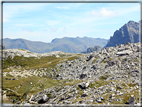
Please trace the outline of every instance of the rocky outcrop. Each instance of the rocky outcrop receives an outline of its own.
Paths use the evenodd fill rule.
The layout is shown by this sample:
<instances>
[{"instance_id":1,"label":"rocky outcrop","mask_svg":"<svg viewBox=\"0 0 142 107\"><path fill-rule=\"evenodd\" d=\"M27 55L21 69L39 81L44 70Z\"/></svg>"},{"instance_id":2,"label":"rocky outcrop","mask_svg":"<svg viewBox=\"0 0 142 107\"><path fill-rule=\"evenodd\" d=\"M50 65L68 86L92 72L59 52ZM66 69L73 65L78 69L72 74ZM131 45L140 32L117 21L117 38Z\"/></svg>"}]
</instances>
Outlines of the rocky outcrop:
<instances>
[{"instance_id":1,"label":"rocky outcrop","mask_svg":"<svg viewBox=\"0 0 142 107\"><path fill-rule=\"evenodd\" d=\"M55 55L57 58L61 56L59 55L72 55L74 54L67 53L60 51L55 51L53 52L40 54L31 52L27 50L21 49L5 49L7 50L3 50L3 56L5 60L9 55L12 59L16 56L20 56L29 57L37 57L37 58L49 56Z\"/></svg>"},{"instance_id":2,"label":"rocky outcrop","mask_svg":"<svg viewBox=\"0 0 142 107\"><path fill-rule=\"evenodd\" d=\"M141 42L140 41L139 28L140 22L138 23L133 21L129 21L128 23L123 26L118 30L115 31L112 37L110 37L110 39L107 44L104 48L109 47L114 47L116 45L122 44L126 44L126 42L133 43Z\"/></svg>"},{"instance_id":3,"label":"rocky outcrop","mask_svg":"<svg viewBox=\"0 0 142 107\"><path fill-rule=\"evenodd\" d=\"M91 47L86 50L88 51L82 52L80 53L86 53L84 54L90 53L96 51L97 52L101 50L102 48L99 46L94 46L96 47Z\"/></svg>"}]
</instances>

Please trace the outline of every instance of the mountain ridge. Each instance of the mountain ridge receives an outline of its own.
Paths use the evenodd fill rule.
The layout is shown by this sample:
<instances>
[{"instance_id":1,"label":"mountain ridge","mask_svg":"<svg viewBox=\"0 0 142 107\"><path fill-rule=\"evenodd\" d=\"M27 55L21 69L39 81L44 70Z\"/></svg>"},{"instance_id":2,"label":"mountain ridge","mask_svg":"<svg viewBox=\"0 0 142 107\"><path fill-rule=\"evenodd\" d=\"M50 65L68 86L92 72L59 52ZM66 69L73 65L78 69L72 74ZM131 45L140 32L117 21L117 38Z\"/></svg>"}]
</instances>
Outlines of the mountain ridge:
<instances>
[{"instance_id":1,"label":"mountain ridge","mask_svg":"<svg viewBox=\"0 0 142 107\"><path fill-rule=\"evenodd\" d=\"M14 39L7 38L3 39L3 45L8 49L25 49L31 51L31 52L42 53L52 52L53 50L55 51L59 51L60 48L61 50L62 51L72 53L80 53L84 51L88 48L92 46L92 45L94 46L99 44L102 47L106 45L107 41L107 39L98 38L84 37L83 38L77 37L76 38L70 37L65 37L61 38L57 38L53 39L50 43L47 43L39 41L33 41L20 38ZM71 49L66 49L69 47Z\"/></svg>"}]
</instances>

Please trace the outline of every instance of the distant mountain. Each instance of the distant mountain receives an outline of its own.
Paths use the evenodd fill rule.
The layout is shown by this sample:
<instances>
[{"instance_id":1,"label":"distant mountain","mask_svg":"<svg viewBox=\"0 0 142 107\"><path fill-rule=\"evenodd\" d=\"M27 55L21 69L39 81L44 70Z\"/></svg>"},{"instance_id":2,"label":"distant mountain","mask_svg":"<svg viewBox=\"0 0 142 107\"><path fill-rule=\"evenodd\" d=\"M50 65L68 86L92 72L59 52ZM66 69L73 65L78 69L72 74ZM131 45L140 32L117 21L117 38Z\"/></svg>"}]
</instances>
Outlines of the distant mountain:
<instances>
[{"instance_id":1,"label":"distant mountain","mask_svg":"<svg viewBox=\"0 0 142 107\"><path fill-rule=\"evenodd\" d=\"M6 38L4 39L3 40L3 44L6 48L7 49L24 49L28 50L32 52L40 53L49 52L51 47L53 46L49 43L39 42L35 41L31 41L24 39L12 39Z\"/></svg>"},{"instance_id":2,"label":"distant mountain","mask_svg":"<svg viewBox=\"0 0 142 107\"><path fill-rule=\"evenodd\" d=\"M78 37L74 38L69 37L65 37L63 38L56 38L51 41L51 43L47 43L35 41L32 41L24 39L18 38L20 39L11 39L7 38L3 39L3 44L6 48L7 49L25 49L31 51L31 52L42 53L50 52L55 51L61 51L71 53L80 53L86 50L87 50L87 48L97 45L102 46L100 47L104 47L106 45L107 41L107 39L95 38L84 37L82 38Z\"/></svg>"},{"instance_id":3,"label":"distant mountain","mask_svg":"<svg viewBox=\"0 0 142 107\"><path fill-rule=\"evenodd\" d=\"M110 39L105 47L112 47L116 45L117 43L117 45L122 44L126 44L126 42L135 43L139 42L140 40L139 30L139 26L141 22L141 21L138 23L133 21L129 21L127 24L123 25L120 29L115 31L113 37L110 37Z\"/></svg>"},{"instance_id":4,"label":"distant mountain","mask_svg":"<svg viewBox=\"0 0 142 107\"><path fill-rule=\"evenodd\" d=\"M96 47L91 47L87 49L87 51L81 53L87 53L85 54L90 53L94 51L98 52L99 51L102 49L100 46L94 46Z\"/></svg>"}]
</instances>

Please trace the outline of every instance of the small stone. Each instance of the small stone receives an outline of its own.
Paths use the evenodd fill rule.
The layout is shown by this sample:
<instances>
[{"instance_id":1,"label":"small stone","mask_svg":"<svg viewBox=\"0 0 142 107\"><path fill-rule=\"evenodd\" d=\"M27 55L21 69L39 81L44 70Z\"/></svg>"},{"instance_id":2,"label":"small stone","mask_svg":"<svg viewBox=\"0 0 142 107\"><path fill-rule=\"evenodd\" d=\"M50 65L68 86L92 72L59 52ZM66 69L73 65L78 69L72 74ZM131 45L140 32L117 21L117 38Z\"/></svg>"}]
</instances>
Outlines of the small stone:
<instances>
[{"instance_id":1,"label":"small stone","mask_svg":"<svg viewBox=\"0 0 142 107\"><path fill-rule=\"evenodd\" d=\"M118 86L117 89L122 89L122 87Z\"/></svg>"},{"instance_id":2,"label":"small stone","mask_svg":"<svg viewBox=\"0 0 142 107\"><path fill-rule=\"evenodd\" d=\"M45 73L44 71L43 76L46 77L46 72Z\"/></svg>"},{"instance_id":3,"label":"small stone","mask_svg":"<svg viewBox=\"0 0 142 107\"><path fill-rule=\"evenodd\" d=\"M99 103L102 103L101 97L99 97L95 100Z\"/></svg>"},{"instance_id":4,"label":"small stone","mask_svg":"<svg viewBox=\"0 0 142 107\"><path fill-rule=\"evenodd\" d=\"M85 97L89 95L88 94L85 90L82 95L81 96L81 97Z\"/></svg>"}]
</instances>

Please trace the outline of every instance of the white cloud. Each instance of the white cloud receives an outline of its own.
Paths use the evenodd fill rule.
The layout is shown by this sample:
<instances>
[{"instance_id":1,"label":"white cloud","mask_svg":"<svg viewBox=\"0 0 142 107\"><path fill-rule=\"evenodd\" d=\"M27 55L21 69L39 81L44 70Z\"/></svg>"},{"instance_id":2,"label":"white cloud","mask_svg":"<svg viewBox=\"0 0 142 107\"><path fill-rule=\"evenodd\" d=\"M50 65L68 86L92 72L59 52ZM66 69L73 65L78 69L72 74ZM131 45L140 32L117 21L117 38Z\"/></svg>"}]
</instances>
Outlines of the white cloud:
<instances>
[{"instance_id":1,"label":"white cloud","mask_svg":"<svg viewBox=\"0 0 142 107\"><path fill-rule=\"evenodd\" d=\"M117 16L117 14L113 11L109 10L104 7L103 7L98 11L92 10L91 14L94 16L98 16L109 17Z\"/></svg>"},{"instance_id":2,"label":"white cloud","mask_svg":"<svg viewBox=\"0 0 142 107\"><path fill-rule=\"evenodd\" d=\"M110 16L116 16L116 13L113 11L107 10L107 9L103 7L100 11L101 15L103 16L110 17L108 16L112 17Z\"/></svg>"}]
</instances>

